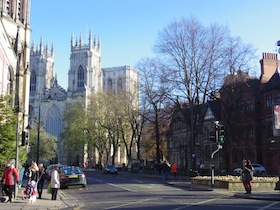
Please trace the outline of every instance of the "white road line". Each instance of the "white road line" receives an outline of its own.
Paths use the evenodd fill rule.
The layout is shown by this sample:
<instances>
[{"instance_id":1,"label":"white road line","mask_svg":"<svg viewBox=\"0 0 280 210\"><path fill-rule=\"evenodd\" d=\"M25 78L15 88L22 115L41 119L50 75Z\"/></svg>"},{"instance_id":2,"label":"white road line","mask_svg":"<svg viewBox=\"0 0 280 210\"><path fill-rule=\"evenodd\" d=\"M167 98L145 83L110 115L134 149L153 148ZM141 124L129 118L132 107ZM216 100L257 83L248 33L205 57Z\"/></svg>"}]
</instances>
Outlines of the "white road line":
<instances>
[{"instance_id":1,"label":"white road line","mask_svg":"<svg viewBox=\"0 0 280 210\"><path fill-rule=\"evenodd\" d=\"M132 190L124 187L113 184L112 183L108 183L109 185L119 188L124 189L128 191L133 192Z\"/></svg>"},{"instance_id":2,"label":"white road line","mask_svg":"<svg viewBox=\"0 0 280 210\"><path fill-rule=\"evenodd\" d=\"M206 200L196 203L187 204L183 204L183 206L177 208L171 209L174 210L178 210L186 208L186 206L195 206L211 202L220 199L218 198L214 198L212 199Z\"/></svg>"},{"instance_id":3,"label":"white road line","mask_svg":"<svg viewBox=\"0 0 280 210\"><path fill-rule=\"evenodd\" d=\"M97 179L93 179L98 182L102 182L104 181Z\"/></svg>"},{"instance_id":4,"label":"white road line","mask_svg":"<svg viewBox=\"0 0 280 210\"><path fill-rule=\"evenodd\" d=\"M280 202L274 202L272 203L267 205L256 210L262 210L270 208L270 207L275 205L279 203Z\"/></svg>"},{"instance_id":5,"label":"white road line","mask_svg":"<svg viewBox=\"0 0 280 210\"><path fill-rule=\"evenodd\" d=\"M137 183L141 183L141 184L145 182L138 180L131 180Z\"/></svg>"},{"instance_id":6,"label":"white road line","mask_svg":"<svg viewBox=\"0 0 280 210\"><path fill-rule=\"evenodd\" d=\"M153 200L155 199L150 198L152 199L146 199L142 200L129 203L123 204L117 206L106 208L106 210L119 208L122 207L132 205L139 203L142 203L148 201Z\"/></svg>"}]
</instances>

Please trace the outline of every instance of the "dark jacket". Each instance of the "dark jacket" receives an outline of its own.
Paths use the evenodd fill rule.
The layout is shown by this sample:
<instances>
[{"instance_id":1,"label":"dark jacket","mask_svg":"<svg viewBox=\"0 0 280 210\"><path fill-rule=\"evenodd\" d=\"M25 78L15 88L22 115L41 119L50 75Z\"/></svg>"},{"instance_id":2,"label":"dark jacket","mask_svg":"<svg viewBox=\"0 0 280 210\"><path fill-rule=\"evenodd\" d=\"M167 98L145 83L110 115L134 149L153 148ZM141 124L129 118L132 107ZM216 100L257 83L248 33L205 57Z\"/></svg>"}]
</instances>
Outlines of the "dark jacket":
<instances>
[{"instance_id":1,"label":"dark jacket","mask_svg":"<svg viewBox=\"0 0 280 210\"><path fill-rule=\"evenodd\" d=\"M44 167L43 169L39 169L38 176L38 182L43 183L44 183L44 181L46 177L46 173Z\"/></svg>"},{"instance_id":2,"label":"dark jacket","mask_svg":"<svg viewBox=\"0 0 280 210\"><path fill-rule=\"evenodd\" d=\"M36 169L30 168L29 169L27 175L29 182L33 180L36 182L38 181L38 171L34 170Z\"/></svg>"},{"instance_id":3,"label":"dark jacket","mask_svg":"<svg viewBox=\"0 0 280 210\"><path fill-rule=\"evenodd\" d=\"M247 164L244 165L242 172L242 181L252 181L253 177L253 169L252 165L247 163Z\"/></svg>"},{"instance_id":4,"label":"dark jacket","mask_svg":"<svg viewBox=\"0 0 280 210\"><path fill-rule=\"evenodd\" d=\"M169 172L169 166L164 162L161 166L162 170L164 173Z\"/></svg>"}]
</instances>

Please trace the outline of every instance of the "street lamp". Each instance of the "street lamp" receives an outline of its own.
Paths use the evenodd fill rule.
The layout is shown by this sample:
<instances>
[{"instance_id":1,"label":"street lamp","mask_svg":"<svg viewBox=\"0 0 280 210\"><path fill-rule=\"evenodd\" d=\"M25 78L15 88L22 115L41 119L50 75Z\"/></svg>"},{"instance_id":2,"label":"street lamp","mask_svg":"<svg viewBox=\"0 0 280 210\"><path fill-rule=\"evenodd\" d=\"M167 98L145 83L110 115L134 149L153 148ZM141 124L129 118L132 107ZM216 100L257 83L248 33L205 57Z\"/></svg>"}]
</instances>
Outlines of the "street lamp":
<instances>
[{"instance_id":1,"label":"street lamp","mask_svg":"<svg viewBox=\"0 0 280 210\"><path fill-rule=\"evenodd\" d=\"M40 140L40 123L41 119L40 121L41 115L41 106L40 108L41 101L39 101L39 107L38 120L37 135L37 145L36 162L38 165L39 161L39 156Z\"/></svg>"}]
</instances>

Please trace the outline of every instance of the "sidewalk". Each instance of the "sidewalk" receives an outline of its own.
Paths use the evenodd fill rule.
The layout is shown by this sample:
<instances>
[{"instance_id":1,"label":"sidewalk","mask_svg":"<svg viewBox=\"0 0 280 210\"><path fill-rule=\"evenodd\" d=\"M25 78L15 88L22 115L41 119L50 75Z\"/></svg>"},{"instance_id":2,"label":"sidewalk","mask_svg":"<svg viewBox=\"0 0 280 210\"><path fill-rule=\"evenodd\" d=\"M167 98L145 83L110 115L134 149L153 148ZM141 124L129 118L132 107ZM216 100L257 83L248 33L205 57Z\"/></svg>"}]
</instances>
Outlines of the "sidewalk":
<instances>
[{"instance_id":1,"label":"sidewalk","mask_svg":"<svg viewBox=\"0 0 280 210\"><path fill-rule=\"evenodd\" d=\"M166 184L176 186L182 188L186 188L195 190L200 191L212 191L218 194L220 194L224 196L228 196L237 198L248 199L265 200L276 201L280 201L280 192L279 190L269 191L252 191L252 194L245 194L245 189L244 192L238 191L228 191L227 189L219 188L212 188L211 186L193 185L188 181L170 181L172 180L168 181L167 180Z\"/></svg>"},{"instance_id":2,"label":"sidewalk","mask_svg":"<svg viewBox=\"0 0 280 210\"><path fill-rule=\"evenodd\" d=\"M252 194L245 194L245 189L244 192L238 191L232 192L234 191L228 191L227 189L219 188L209 186L199 185L192 185L189 177L179 175L176 180L170 175L169 174L169 179L165 183L169 185L175 186L181 188L186 188L194 190L203 191L212 191L219 194L232 197L246 199L266 200L275 201L280 201L280 190L268 191L254 191L254 189L253 188ZM162 176L157 174L148 174L142 173L142 177L153 178L158 179L162 179Z\"/></svg>"},{"instance_id":3,"label":"sidewalk","mask_svg":"<svg viewBox=\"0 0 280 210\"><path fill-rule=\"evenodd\" d=\"M28 203L28 200L24 200L23 197L23 192L24 188L20 188L18 191L18 195L17 198L12 200L12 203L9 202L5 203L1 203L1 209L6 210L4 209L15 210L54 210L61 209L66 210L75 209L76 205L72 204L70 200L66 197L64 193L60 190L58 192L57 200L51 200L51 194L47 194L47 186L48 182L46 182L44 188L42 196L42 199L38 199L37 198L36 203L32 204ZM2 202L8 196L2 196L2 194L1 194L0 198Z\"/></svg>"}]
</instances>

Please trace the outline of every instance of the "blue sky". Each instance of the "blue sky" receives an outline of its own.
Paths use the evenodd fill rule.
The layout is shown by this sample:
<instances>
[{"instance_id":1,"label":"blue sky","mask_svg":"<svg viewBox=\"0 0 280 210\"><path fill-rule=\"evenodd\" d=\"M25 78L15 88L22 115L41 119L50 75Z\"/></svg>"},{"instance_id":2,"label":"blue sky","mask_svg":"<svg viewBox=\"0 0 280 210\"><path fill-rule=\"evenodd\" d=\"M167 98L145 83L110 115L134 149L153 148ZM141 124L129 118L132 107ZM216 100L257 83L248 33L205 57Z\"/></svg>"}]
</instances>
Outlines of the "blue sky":
<instances>
[{"instance_id":1,"label":"blue sky","mask_svg":"<svg viewBox=\"0 0 280 210\"><path fill-rule=\"evenodd\" d=\"M57 74L58 82L63 88L67 89L68 85L68 72L70 64L70 44L72 32L76 37L82 34L85 44L90 29L95 36L101 37L102 55L102 67L111 67L127 65L134 66L142 57L155 57L152 48L159 32L175 19L179 19L182 17L194 17L199 21L206 26L215 23L228 26L232 35L241 37L244 43L250 43L258 50L257 55L261 60L262 52L275 52L276 48L275 44L280 38L280 0L236 0L232 1L224 0L49 0L45 1L41 0L31 0L31 41L38 45L42 37L44 45L54 43L55 49L55 73ZM257 72L261 72L258 68Z\"/></svg>"}]
</instances>

